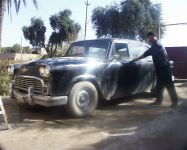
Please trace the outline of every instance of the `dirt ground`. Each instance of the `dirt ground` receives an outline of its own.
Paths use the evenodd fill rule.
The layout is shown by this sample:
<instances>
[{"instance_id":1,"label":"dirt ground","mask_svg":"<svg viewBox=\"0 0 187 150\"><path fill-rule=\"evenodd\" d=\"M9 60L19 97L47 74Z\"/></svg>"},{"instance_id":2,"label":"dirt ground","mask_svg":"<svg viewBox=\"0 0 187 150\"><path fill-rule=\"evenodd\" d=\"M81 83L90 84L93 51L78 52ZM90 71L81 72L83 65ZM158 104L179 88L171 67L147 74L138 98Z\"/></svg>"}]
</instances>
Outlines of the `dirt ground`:
<instances>
[{"instance_id":1,"label":"dirt ground","mask_svg":"<svg viewBox=\"0 0 187 150\"><path fill-rule=\"evenodd\" d=\"M147 96L141 96L126 100L122 100L115 103L106 105L98 108L91 117L79 119L75 119L68 116L64 111L64 107L47 108L36 106L35 107L22 104L16 105L9 99L5 98L3 100L12 130L7 131L5 128L2 117L0 117L0 150L80 150L187 150L187 80L177 80L175 84L180 101L180 106L175 109L169 107L171 102L166 91L164 93L164 102L162 106L152 106L148 105L155 99Z\"/></svg>"}]
</instances>

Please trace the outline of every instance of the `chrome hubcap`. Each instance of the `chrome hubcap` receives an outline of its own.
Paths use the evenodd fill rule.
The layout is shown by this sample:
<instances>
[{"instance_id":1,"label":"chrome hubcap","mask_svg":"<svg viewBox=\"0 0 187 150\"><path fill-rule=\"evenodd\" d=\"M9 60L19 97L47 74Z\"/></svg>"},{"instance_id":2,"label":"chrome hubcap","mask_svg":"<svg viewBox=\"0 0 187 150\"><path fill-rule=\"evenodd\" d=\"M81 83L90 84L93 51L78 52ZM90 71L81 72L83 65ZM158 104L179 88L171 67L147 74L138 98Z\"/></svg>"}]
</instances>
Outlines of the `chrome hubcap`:
<instances>
[{"instance_id":1,"label":"chrome hubcap","mask_svg":"<svg viewBox=\"0 0 187 150\"><path fill-rule=\"evenodd\" d=\"M82 90L78 92L76 98L77 103L80 108L85 108L89 105L90 101L90 98L88 92L84 90Z\"/></svg>"}]
</instances>

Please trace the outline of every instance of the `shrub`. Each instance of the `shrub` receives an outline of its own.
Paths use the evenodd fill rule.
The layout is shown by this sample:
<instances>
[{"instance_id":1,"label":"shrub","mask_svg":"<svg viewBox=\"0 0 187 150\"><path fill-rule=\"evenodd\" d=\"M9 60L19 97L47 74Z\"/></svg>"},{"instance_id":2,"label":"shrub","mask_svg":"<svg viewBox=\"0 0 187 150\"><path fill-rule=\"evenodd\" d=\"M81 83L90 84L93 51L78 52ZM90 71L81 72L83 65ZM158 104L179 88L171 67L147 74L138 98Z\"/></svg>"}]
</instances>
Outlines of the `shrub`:
<instances>
[{"instance_id":1,"label":"shrub","mask_svg":"<svg viewBox=\"0 0 187 150\"><path fill-rule=\"evenodd\" d=\"M7 67L9 64L16 63L15 61L11 60L0 60L0 95L8 95L8 89L10 81L7 69Z\"/></svg>"}]
</instances>

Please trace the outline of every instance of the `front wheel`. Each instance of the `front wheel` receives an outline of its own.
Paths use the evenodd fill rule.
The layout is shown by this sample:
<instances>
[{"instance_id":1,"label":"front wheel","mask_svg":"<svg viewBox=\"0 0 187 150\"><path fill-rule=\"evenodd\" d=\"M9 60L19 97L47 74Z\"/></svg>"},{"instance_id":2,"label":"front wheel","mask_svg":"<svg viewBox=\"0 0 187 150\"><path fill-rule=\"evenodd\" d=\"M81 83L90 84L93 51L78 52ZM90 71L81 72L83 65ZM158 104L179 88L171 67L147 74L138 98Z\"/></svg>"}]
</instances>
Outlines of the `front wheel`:
<instances>
[{"instance_id":1,"label":"front wheel","mask_svg":"<svg viewBox=\"0 0 187 150\"><path fill-rule=\"evenodd\" d=\"M79 82L74 85L71 90L69 94L69 97L68 102L66 106L68 112L72 115L76 117L84 117L89 115L96 109L98 102L98 95L97 90L93 84L87 81L82 81L84 82Z\"/></svg>"}]
</instances>

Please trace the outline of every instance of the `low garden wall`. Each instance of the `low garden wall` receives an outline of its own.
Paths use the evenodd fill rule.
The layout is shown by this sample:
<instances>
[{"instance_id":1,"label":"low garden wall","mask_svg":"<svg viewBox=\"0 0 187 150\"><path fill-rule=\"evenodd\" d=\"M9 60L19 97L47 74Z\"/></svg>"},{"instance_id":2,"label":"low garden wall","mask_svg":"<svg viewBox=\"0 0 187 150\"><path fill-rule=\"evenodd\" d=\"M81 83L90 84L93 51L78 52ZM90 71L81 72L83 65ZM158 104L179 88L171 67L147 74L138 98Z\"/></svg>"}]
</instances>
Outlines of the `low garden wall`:
<instances>
[{"instance_id":1,"label":"low garden wall","mask_svg":"<svg viewBox=\"0 0 187 150\"><path fill-rule=\"evenodd\" d=\"M0 54L0 60L21 60L25 61L39 58L41 56L37 54L28 54L14 53L2 53L4 54Z\"/></svg>"}]
</instances>

